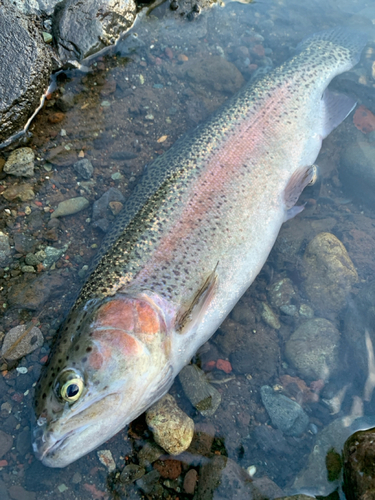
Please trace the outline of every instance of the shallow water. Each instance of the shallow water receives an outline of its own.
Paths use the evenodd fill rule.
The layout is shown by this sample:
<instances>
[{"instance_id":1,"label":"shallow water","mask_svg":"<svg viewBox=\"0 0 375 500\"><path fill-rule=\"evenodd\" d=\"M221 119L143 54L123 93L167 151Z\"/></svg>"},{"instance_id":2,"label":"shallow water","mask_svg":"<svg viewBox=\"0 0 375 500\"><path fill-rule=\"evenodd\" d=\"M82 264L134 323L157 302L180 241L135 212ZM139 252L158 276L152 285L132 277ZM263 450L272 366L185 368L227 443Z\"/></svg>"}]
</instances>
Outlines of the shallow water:
<instances>
[{"instance_id":1,"label":"shallow water","mask_svg":"<svg viewBox=\"0 0 375 500\"><path fill-rule=\"evenodd\" d=\"M87 62L88 72L71 71L58 75L59 87L31 125L32 138L29 146L35 150L37 168L34 178L19 181L4 175L0 189L23 183L32 186L36 199L22 202L2 200L1 229L17 242L11 261L0 280L4 316L1 329L5 333L17 324L38 325L45 338L45 345L17 362L3 364L0 382L0 429L13 439L12 447L0 460L0 491L16 499L18 484L39 498L144 498L144 493L136 485L124 486L115 474L130 462L138 463L138 453L152 437L142 417L101 447L111 451L117 467L110 475L95 451L63 470L47 469L37 462L31 450L29 429L32 404L32 385L36 382L55 333L84 278L84 266L89 265L104 235L103 229L115 216L108 211L105 223L93 219L92 203L111 187L117 187L127 198L150 161L171 146L180 135L204 120L249 79L285 61L304 35L337 25L366 26L375 15L375 10L369 1L308 1L262 2L219 5L189 21L168 13L167 3L140 18L133 29L114 49ZM375 408L370 394L364 393L369 347L375 332L371 330L371 292L367 287L375 278L375 213L370 194L354 179L341 174L346 157L360 142L372 147L375 132L365 134L354 126L352 113L324 142L318 161L321 177L318 183L304 192L299 203L306 203L305 210L283 227L264 269L214 337L201 349L193 361L204 369L221 395L222 401L213 417L202 417L186 397L178 380L170 392L203 433L215 435L211 446L199 449L206 456L227 456L243 467L256 466L255 478L267 476L287 494L303 488L327 496L339 483L328 482L323 458L330 447L340 447L353 430L371 426ZM320 232L332 233L344 244L359 276L343 307L334 308L311 298L306 289L307 272L304 256L308 243ZM302 375L286 355L286 345L290 335L312 315L330 321L340 332L337 351L323 388L313 376ZM261 399L261 387L268 385L301 404L309 418L309 425L300 436L288 436L273 427ZM337 79L333 86L356 97L360 104L374 111L372 65L375 58L373 37L355 69ZM34 274L21 272L25 254L50 246L61 248L68 244L68 249L52 267ZM185 459L183 470L175 480L162 478L149 498L193 498L183 491L183 478L189 468L199 469L206 459ZM90 207L77 214L61 218L58 226L50 225L50 215L60 201L82 195L90 201ZM289 308L279 310L271 291L286 277L291 285ZM95 170L89 183L78 177L71 165L83 156L92 162ZM57 100L72 93L75 105L58 117ZM303 475L311 451L321 445L323 461L308 466L311 474ZM233 370L229 375L211 365L218 359L229 359ZM272 306L280 326L276 326L264 313L264 303ZM369 330L370 342L365 346L365 327ZM356 416L367 417L352 424Z\"/></svg>"}]
</instances>

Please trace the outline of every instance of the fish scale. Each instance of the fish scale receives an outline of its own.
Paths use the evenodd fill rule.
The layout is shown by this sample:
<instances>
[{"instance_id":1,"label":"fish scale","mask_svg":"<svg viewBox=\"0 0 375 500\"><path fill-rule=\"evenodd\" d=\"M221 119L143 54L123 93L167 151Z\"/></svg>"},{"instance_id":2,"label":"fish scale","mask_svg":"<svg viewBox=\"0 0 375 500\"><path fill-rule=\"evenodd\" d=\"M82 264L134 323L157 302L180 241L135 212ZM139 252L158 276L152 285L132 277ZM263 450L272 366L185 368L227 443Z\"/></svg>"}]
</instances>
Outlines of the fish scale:
<instances>
[{"instance_id":1,"label":"fish scale","mask_svg":"<svg viewBox=\"0 0 375 500\"><path fill-rule=\"evenodd\" d=\"M178 140L168 151L152 162L125 205L92 265L92 270L68 317L36 390L36 424L34 432L34 450L44 464L54 467L63 467L104 442L137 416L166 392L183 366L188 363L198 348L212 335L259 272L273 245L283 222L300 210L294 206L301 192L314 175L313 164L319 152L323 138L345 118L355 105L351 98L329 92L325 89L333 77L355 65L366 42L365 37L347 29L339 28L314 35L299 45L296 55L261 79L244 87L206 122Z\"/></svg>"}]
</instances>

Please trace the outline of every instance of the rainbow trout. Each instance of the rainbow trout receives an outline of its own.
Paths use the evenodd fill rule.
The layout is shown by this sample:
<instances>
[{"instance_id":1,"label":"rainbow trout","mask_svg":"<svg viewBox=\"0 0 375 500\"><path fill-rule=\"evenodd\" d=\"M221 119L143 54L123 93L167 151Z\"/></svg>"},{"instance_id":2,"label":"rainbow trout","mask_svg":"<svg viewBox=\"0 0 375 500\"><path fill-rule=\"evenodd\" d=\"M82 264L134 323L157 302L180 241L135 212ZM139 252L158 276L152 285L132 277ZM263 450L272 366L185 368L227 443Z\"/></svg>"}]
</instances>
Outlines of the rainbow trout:
<instances>
[{"instance_id":1,"label":"rainbow trout","mask_svg":"<svg viewBox=\"0 0 375 500\"><path fill-rule=\"evenodd\" d=\"M120 214L95 261L93 270L83 287L59 334L57 342L36 389L35 405L36 421L33 445L36 454L46 466L63 467L83 456L113 436L168 391L175 377L200 346L210 338L258 274L267 258L284 221L300 210L293 205L314 174L313 166L324 138L348 115L356 104L351 98L325 90L331 79L356 65L366 42L362 36L343 27L313 35L299 45L296 55L261 79L244 87L206 122L177 141L169 150L150 165Z\"/></svg>"}]
</instances>

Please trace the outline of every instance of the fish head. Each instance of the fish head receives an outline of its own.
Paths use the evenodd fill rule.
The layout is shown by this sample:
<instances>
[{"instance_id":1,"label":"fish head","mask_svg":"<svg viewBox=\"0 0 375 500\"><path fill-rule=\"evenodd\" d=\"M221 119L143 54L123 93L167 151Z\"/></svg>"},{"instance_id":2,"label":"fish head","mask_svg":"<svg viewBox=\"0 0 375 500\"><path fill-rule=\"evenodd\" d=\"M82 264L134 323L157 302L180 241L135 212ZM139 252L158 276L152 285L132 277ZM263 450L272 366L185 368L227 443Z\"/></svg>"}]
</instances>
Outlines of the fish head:
<instances>
[{"instance_id":1,"label":"fish head","mask_svg":"<svg viewBox=\"0 0 375 500\"><path fill-rule=\"evenodd\" d=\"M144 411L168 390L173 380L173 372L170 362L170 343L163 313L153 300L146 296L133 298L120 294L102 300L94 299L70 313L36 389L35 406L36 422L33 435L33 446L35 454L48 467L64 467L91 451L110 438Z\"/></svg>"}]
</instances>

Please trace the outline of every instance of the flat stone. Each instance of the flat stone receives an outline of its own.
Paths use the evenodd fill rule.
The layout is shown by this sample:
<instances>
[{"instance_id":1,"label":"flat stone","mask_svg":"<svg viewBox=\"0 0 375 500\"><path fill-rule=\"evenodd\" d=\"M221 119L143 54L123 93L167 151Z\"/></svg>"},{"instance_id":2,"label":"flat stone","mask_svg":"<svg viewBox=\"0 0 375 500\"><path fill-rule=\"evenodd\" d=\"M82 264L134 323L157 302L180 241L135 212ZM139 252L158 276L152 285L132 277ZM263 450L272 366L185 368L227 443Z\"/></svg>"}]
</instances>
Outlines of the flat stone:
<instances>
[{"instance_id":1,"label":"flat stone","mask_svg":"<svg viewBox=\"0 0 375 500\"><path fill-rule=\"evenodd\" d=\"M23 14L8 0L3 0L0 5L0 59L1 63L0 82L0 143L22 129L31 115L40 104L40 98L47 88L52 67L51 57L35 24Z\"/></svg>"},{"instance_id":2,"label":"flat stone","mask_svg":"<svg viewBox=\"0 0 375 500\"><path fill-rule=\"evenodd\" d=\"M23 202L32 200L35 198L35 194L32 188L29 184L17 184L19 185L11 186L2 193L4 198L9 201L12 201L18 199Z\"/></svg>"},{"instance_id":3,"label":"flat stone","mask_svg":"<svg viewBox=\"0 0 375 500\"><path fill-rule=\"evenodd\" d=\"M15 248L17 252L22 254L26 254L33 251L37 244L37 241L31 236L26 234L20 233L15 233L13 236Z\"/></svg>"},{"instance_id":4,"label":"flat stone","mask_svg":"<svg viewBox=\"0 0 375 500\"><path fill-rule=\"evenodd\" d=\"M21 486L16 485L12 485L9 489L9 494L12 499L13 500L36 500L36 493L34 492L30 492L26 490Z\"/></svg>"},{"instance_id":5,"label":"flat stone","mask_svg":"<svg viewBox=\"0 0 375 500\"><path fill-rule=\"evenodd\" d=\"M1 354L5 359L12 360L17 360L35 350L43 345L44 341L43 335L39 328L34 326L32 327L24 325L20 325L11 329L5 336L1 350Z\"/></svg>"},{"instance_id":6,"label":"flat stone","mask_svg":"<svg viewBox=\"0 0 375 500\"><path fill-rule=\"evenodd\" d=\"M34 177L34 161L35 155L32 149L27 147L23 147L12 151L7 160L4 166L3 172L19 177Z\"/></svg>"},{"instance_id":7,"label":"flat stone","mask_svg":"<svg viewBox=\"0 0 375 500\"><path fill-rule=\"evenodd\" d=\"M120 475L120 481L124 484L130 484L141 478L145 473L145 468L135 464L130 464L126 466L125 466Z\"/></svg>"},{"instance_id":8,"label":"flat stone","mask_svg":"<svg viewBox=\"0 0 375 500\"><path fill-rule=\"evenodd\" d=\"M110 205L111 202L117 202L124 203L125 199L121 191L116 188L110 188L97 200L93 204L93 213L92 217L95 222L101 219L105 219L111 214Z\"/></svg>"},{"instance_id":9,"label":"flat stone","mask_svg":"<svg viewBox=\"0 0 375 500\"><path fill-rule=\"evenodd\" d=\"M204 372L195 365L188 365L183 368L179 374L179 379L186 395L194 407L204 416L211 416L215 413L221 402L221 396L217 389L215 388L206 380Z\"/></svg>"},{"instance_id":10,"label":"flat stone","mask_svg":"<svg viewBox=\"0 0 375 500\"><path fill-rule=\"evenodd\" d=\"M10 305L24 309L37 310L48 300L51 300L60 296L62 292L66 290L66 280L56 271L50 274L46 272L30 280L25 280L19 284L12 287L8 293L8 301Z\"/></svg>"},{"instance_id":11,"label":"flat stone","mask_svg":"<svg viewBox=\"0 0 375 500\"><path fill-rule=\"evenodd\" d=\"M81 3L74 0L65 0L55 11L53 21L53 32L57 41L59 58L64 62L70 60L76 60L80 61L86 57L116 42L120 35L132 25L135 19L136 11L136 6L133 0L87 0ZM85 26L84 31L81 26Z\"/></svg>"}]
</instances>

